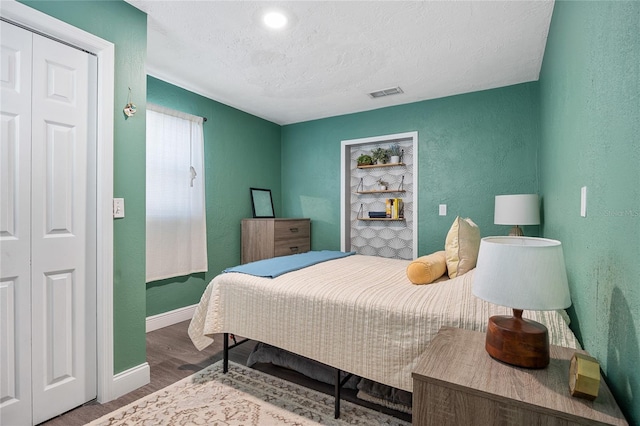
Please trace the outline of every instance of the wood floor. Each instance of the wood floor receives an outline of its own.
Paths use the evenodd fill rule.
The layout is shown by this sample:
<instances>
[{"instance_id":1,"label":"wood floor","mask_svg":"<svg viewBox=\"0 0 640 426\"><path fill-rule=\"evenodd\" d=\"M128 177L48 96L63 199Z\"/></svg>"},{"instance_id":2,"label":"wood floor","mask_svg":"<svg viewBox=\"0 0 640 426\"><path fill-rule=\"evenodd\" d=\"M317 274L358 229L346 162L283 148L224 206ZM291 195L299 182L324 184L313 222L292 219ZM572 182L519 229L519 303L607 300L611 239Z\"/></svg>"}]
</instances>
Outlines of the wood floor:
<instances>
[{"instance_id":1,"label":"wood floor","mask_svg":"<svg viewBox=\"0 0 640 426\"><path fill-rule=\"evenodd\" d=\"M150 367L150 383L113 401L103 404L93 401L42 424L48 426L68 426L83 425L121 407L178 381L222 359L222 346L221 339L216 339L215 343L201 351L196 350L187 334L189 321L176 324L146 334L147 352L147 361ZM333 386L310 379L293 371L268 364L258 364L256 368L283 379L329 394L333 394ZM409 415L366 402L357 398L355 390L343 389L342 394L343 399L389 414L408 421L412 420ZM256 342L248 342L231 350L229 357L231 361L244 365Z\"/></svg>"}]
</instances>

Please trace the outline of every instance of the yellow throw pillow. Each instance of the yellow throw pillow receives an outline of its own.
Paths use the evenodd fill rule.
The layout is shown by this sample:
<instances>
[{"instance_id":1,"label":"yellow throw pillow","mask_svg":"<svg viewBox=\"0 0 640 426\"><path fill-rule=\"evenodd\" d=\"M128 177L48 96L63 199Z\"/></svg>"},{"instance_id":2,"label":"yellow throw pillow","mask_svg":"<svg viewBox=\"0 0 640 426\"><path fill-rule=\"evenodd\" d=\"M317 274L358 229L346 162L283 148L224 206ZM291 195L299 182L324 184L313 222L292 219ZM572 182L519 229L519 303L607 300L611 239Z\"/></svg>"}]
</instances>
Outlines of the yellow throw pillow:
<instances>
[{"instance_id":1,"label":"yellow throw pillow","mask_svg":"<svg viewBox=\"0 0 640 426\"><path fill-rule=\"evenodd\" d=\"M431 283L446 273L447 269L445 251L439 251L429 255L423 256L416 259L409 264L406 270L407 276L413 284L427 284Z\"/></svg>"},{"instance_id":2,"label":"yellow throw pillow","mask_svg":"<svg viewBox=\"0 0 640 426\"><path fill-rule=\"evenodd\" d=\"M480 242L480 231L476 224L469 218L463 219L457 216L447 235L445 245L446 262L449 278L454 278L468 272L476 266Z\"/></svg>"}]
</instances>

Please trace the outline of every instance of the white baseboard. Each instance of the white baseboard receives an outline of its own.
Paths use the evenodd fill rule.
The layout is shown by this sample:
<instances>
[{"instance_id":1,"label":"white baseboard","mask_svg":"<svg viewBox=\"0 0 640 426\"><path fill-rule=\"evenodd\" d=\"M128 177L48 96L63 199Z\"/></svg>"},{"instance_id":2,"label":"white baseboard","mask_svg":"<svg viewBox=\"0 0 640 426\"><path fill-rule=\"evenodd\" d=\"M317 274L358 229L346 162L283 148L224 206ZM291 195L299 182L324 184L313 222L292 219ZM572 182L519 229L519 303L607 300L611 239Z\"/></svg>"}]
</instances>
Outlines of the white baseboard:
<instances>
[{"instance_id":1,"label":"white baseboard","mask_svg":"<svg viewBox=\"0 0 640 426\"><path fill-rule=\"evenodd\" d=\"M113 378L113 382L111 399L116 399L123 395L124 395L149 383L150 383L150 369L149 364L146 362L130 369L115 375Z\"/></svg>"},{"instance_id":2,"label":"white baseboard","mask_svg":"<svg viewBox=\"0 0 640 426\"><path fill-rule=\"evenodd\" d=\"M149 383L150 383L150 368L147 362L144 363L113 376L113 381L111 391L110 400L116 399ZM168 312L152 316L146 318L146 332L152 331L174 324L191 319L195 310L197 305L192 305Z\"/></svg>"},{"instance_id":3,"label":"white baseboard","mask_svg":"<svg viewBox=\"0 0 640 426\"><path fill-rule=\"evenodd\" d=\"M146 318L146 333L178 323L184 321L189 320L193 317L197 304L188 306L164 313L152 316Z\"/></svg>"}]
</instances>

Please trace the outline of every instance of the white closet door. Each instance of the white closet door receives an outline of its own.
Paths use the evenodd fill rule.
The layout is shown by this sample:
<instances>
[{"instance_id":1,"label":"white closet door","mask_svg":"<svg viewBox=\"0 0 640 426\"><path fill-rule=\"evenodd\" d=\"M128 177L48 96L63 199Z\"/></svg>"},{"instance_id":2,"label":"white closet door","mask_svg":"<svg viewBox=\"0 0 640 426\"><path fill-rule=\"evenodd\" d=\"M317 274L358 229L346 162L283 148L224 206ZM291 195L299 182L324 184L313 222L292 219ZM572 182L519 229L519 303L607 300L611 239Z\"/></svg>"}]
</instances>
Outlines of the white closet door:
<instances>
[{"instance_id":1,"label":"white closet door","mask_svg":"<svg viewBox=\"0 0 640 426\"><path fill-rule=\"evenodd\" d=\"M0 414L3 424L37 424L95 398L97 392L96 377L96 283L95 135L90 134L90 118L95 112L95 91L96 59L89 54L2 22L2 146L0 242L2 246L2 276L0 284L1 321L0 378L1 385Z\"/></svg>"},{"instance_id":2,"label":"white closet door","mask_svg":"<svg viewBox=\"0 0 640 426\"><path fill-rule=\"evenodd\" d=\"M96 327L95 272L87 269L87 262L94 263L87 255L96 251L87 247L88 235L88 213L95 215L95 209L87 209L88 197L87 179L89 166L95 168L88 163L88 98L90 61L92 57L84 52L34 34L33 44L32 169L32 307L32 383L34 423L38 423L77 406L96 396L96 357L95 334ZM95 182L91 191L95 193Z\"/></svg>"},{"instance_id":3,"label":"white closet door","mask_svg":"<svg viewBox=\"0 0 640 426\"><path fill-rule=\"evenodd\" d=\"M30 193L31 179L31 32L0 22L1 37L0 116L0 249L1 253L0 262L0 415L2 424L31 424L31 274L30 269L31 225Z\"/></svg>"}]
</instances>

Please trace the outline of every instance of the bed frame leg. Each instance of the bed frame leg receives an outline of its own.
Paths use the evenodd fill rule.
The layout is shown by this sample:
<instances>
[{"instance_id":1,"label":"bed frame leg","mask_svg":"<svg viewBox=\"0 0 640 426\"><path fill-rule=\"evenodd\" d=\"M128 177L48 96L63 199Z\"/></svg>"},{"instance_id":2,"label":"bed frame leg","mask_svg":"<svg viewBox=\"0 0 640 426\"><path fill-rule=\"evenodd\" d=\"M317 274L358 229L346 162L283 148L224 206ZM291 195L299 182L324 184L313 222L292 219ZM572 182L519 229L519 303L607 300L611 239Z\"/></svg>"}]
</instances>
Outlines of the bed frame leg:
<instances>
[{"instance_id":1,"label":"bed frame leg","mask_svg":"<svg viewBox=\"0 0 640 426\"><path fill-rule=\"evenodd\" d=\"M228 371L228 367L229 347L229 333L223 333L223 372L225 375Z\"/></svg>"},{"instance_id":2,"label":"bed frame leg","mask_svg":"<svg viewBox=\"0 0 640 426\"><path fill-rule=\"evenodd\" d=\"M347 373L345 377L341 380L341 369L336 369L335 376L335 390L334 397L335 411L334 416L335 414L335 419L338 419L340 415L340 410L341 388L353 377L353 373Z\"/></svg>"},{"instance_id":3,"label":"bed frame leg","mask_svg":"<svg viewBox=\"0 0 640 426\"><path fill-rule=\"evenodd\" d=\"M229 359L229 350L246 342L251 339L245 338L237 342L236 335L228 333L223 333L223 372L225 375L228 371ZM234 342L230 347L229 342L230 337Z\"/></svg>"},{"instance_id":4,"label":"bed frame leg","mask_svg":"<svg viewBox=\"0 0 640 426\"><path fill-rule=\"evenodd\" d=\"M334 404L334 419L338 419L340 415L340 398L341 382L340 378L341 374L340 375L341 371L340 369L336 369L335 376L335 381Z\"/></svg>"}]
</instances>

